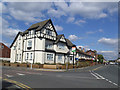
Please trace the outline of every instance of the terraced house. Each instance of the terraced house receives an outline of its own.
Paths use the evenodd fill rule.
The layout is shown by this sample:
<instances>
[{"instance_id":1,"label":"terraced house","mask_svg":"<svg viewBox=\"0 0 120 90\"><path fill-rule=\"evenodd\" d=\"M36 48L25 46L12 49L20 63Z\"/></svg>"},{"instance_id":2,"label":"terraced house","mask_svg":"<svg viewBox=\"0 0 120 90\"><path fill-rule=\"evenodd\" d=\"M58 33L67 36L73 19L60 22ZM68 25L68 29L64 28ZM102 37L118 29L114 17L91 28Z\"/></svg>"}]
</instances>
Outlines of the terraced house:
<instances>
[{"instance_id":1,"label":"terraced house","mask_svg":"<svg viewBox=\"0 0 120 90\"><path fill-rule=\"evenodd\" d=\"M64 63L69 61L71 64L73 61L73 53L71 51L73 46L75 46L70 40L66 39L64 35L58 35L50 18L49 20L47 20L31 25L27 30L23 32L19 32L16 36L13 42L10 47L11 49L11 62L17 62L21 63L25 62L32 63L39 63L43 64L48 63L59 63L64 64ZM75 56L77 55L75 52Z\"/></svg>"}]
</instances>

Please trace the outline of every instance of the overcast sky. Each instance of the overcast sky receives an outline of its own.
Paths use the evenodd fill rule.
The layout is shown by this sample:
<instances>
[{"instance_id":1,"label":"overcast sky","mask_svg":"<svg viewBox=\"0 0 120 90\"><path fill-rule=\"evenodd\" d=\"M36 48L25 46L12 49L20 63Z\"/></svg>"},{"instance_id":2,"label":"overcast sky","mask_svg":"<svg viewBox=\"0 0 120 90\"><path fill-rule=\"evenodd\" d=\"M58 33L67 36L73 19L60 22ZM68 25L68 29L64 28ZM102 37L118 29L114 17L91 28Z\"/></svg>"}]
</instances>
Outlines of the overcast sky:
<instances>
[{"instance_id":1,"label":"overcast sky","mask_svg":"<svg viewBox=\"0 0 120 90\"><path fill-rule=\"evenodd\" d=\"M68 2L62 1L64 2L4 2L0 3L0 6L2 6L2 10L1 8L0 11L2 11L2 15L0 15L0 21L2 21L2 26L0 23L0 27L2 27L2 32L0 32L1 35L2 33L2 42L3 42L9 46L12 42L19 31L24 31L29 28L32 24L51 18L52 21L59 35L60 34L64 34L66 38L70 39L72 42L78 46L84 47L84 48L88 49L97 50L99 54L100 53L104 55L105 59L116 59L117 57L117 53L118 47L117 49L118 41L118 3L116 2Z\"/></svg>"}]
</instances>

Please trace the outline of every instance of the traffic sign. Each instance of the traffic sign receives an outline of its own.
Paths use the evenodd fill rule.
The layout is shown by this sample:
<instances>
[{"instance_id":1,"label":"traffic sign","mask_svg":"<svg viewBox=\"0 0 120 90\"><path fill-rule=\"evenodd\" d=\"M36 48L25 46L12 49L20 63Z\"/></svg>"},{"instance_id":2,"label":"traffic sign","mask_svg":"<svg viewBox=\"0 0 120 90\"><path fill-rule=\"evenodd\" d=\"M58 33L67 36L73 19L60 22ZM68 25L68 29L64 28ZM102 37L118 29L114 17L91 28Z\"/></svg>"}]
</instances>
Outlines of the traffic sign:
<instances>
[{"instance_id":1,"label":"traffic sign","mask_svg":"<svg viewBox=\"0 0 120 90\"><path fill-rule=\"evenodd\" d=\"M72 47L72 52L75 52L76 51L76 47Z\"/></svg>"}]
</instances>

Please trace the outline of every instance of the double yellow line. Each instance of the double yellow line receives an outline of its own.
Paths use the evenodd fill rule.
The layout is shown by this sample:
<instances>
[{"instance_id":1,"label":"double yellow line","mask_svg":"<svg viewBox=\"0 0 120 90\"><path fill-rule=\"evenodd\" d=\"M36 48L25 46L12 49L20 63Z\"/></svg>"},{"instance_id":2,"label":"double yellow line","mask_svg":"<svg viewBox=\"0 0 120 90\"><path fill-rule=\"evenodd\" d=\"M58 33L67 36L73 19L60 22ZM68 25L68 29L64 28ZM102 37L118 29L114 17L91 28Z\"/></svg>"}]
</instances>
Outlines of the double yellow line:
<instances>
[{"instance_id":1,"label":"double yellow line","mask_svg":"<svg viewBox=\"0 0 120 90\"><path fill-rule=\"evenodd\" d=\"M16 84L18 86L27 90L34 90L32 88L26 85L16 81L5 78L5 79L2 80L4 80L8 82ZM3 77L0 77L1 80L2 78Z\"/></svg>"}]
</instances>

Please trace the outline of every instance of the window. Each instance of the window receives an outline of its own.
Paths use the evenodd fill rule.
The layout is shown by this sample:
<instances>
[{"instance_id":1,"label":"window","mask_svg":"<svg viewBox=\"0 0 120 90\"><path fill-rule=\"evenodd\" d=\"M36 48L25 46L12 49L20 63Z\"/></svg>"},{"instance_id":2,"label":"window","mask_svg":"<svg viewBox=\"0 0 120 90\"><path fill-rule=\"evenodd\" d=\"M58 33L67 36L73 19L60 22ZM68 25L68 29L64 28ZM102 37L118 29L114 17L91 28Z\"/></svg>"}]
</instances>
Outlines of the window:
<instances>
[{"instance_id":1,"label":"window","mask_svg":"<svg viewBox=\"0 0 120 90\"><path fill-rule=\"evenodd\" d=\"M21 40L21 36L19 36L19 40Z\"/></svg>"},{"instance_id":2,"label":"window","mask_svg":"<svg viewBox=\"0 0 120 90\"><path fill-rule=\"evenodd\" d=\"M53 61L53 54L47 54L47 60L49 61Z\"/></svg>"},{"instance_id":3,"label":"window","mask_svg":"<svg viewBox=\"0 0 120 90\"><path fill-rule=\"evenodd\" d=\"M30 59L32 60L32 59L32 52L30 57L31 57Z\"/></svg>"},{"instance_id":4,"label":"window","mask_svg":"<svg viewBox=\"0 0 120 90\"><path fill-rule=\"evenodd\" d=\"M91 55L91 51L89 54Z\"/></svg>"},{"instance_id":5,"label":"window","mask_svg":"<svg viewBox=\"0 0 120 90\"><path fill-rule=\"evenodd\" d=\"M2 50L4 48L3 44L2 46Z\"/></svg>"},{"instance_id":6,"label":"window","mask_svg":"<svg viewBox=\"0 0 120 90\"><path fill-rule=\"evenodd\" d=\"M46 34L52 36L52 31L50 30L46 30Z\"/></svg>"},{"instance_id":7,"label":"window","mask_svg":"<svg viewBox=\"0 0 120 90\"><path fill-rule=\"evenodd\" d=\"M28 47L32 47L32 41L30 39L28 42Z\"/></svg>"},{"instance_id":8,"label":"window","mask_svg":"<svg viewBox=\"0 0 120 90\"><path fill-rule=\"evenodd\" d=\"M46 46L46 49L53 49L53 44L46 44L45 48Z\"/></svg>"},{"instance_id":9,"label":"window","mask_svg":"<svg viewBox=\"0 0 120 90\"><path fill-rule=\"evenodd\" d=\"M13 49L16 50L16 46L14 46Z\"/></svg>"},{"instance_id":10,"label":"window","mask_svg":"<svg viewBox=\"0 0 120 90\"><path fill-rule=\"evenodd\" d=\"M70 60L72 60L72 56L70 56Z\"/></svg>"},{"instance_id":11,"label":"window","mask_svg":"<svg viewBox=\"0 0 120 90\"><path fill-rule=\"evenodd\" d=\"M18 48L20 51L20 42L19 44L19 48Z\"/></svg>"},{"instance_id":12,"label":"window","mask_svg":"<svg viewBox=\"0 0 120 90\"><path fill-rule=\"evenodd\" d=\"M31 31L29 31L29 35L31 35Z\"/></svg>"},{"instance_id":13,"label":"window","mask_svg":"<svg viewBox=\"0 0 120 90\"><path fill-rule=\"evenodd\" d=\"M19 61L21 61L21 53L20 56Z\"/></svg>"},{"instance_id":14,"label":"window","mask_svg":"<svg viewBox=\"0 0 120 90\"><path fill-rule=\"evenodd\" d=\"M18 54L16 55L17 57L17 62L18 60Z\"/></svg>"},{"instance_id":15,"label":"window","mask_svg":"<svg viewBox=\"0 0 120 90\"><path fill-rule=\"evenodd\" d=\"M29 54L28 52L26 55L26 59L28 60Z\"/></svg>"},{"instance_id":16,"label":"window","mask_svg":"<svg viewBox=\"0 0 120 90\"><path fill-rule=\"evenodd\" d=\"M62 44L58 44L58 48L60 49L64 49L64 45Z\"/></svg>"},{"instance_id":17,"label":"window","mask_svg":"<svg viewBox=\"0 0 120 90\"><path fill-rule=\"evenodd\" d=\"M58 60L62 60L62 55L58 55Z\"/></svg>"}]
</instances>

